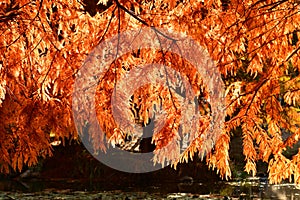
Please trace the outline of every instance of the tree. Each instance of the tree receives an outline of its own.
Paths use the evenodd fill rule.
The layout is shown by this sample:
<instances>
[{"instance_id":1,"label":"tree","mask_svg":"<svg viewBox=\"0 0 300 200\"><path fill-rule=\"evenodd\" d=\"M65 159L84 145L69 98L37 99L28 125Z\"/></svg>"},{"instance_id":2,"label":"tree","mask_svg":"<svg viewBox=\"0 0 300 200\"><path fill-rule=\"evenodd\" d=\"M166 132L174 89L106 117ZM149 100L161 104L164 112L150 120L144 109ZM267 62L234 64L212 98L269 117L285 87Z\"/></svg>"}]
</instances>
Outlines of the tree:
<instances>
[{"instance_id":1,"label":"tree","mask_svg":"<svg viewBox=\"0 0 300 200\"><path fill-rule=\"evenodd\" d=\"M284 152L287 148L297 146L300 133L300 77L299 42L300 6L299 1L293 0L274 1L270 0L244 1L232 0L202 1L125 1L121 0L79 1L54 1L42 0L38 2L25 0L13 1L6 0L0 4L1 39L0 44L0 153L0 172L9 172L10 168L21 171L24 164L29 166L37 163L38 157L51 156L50 135L63 139L79 139L72 115L72 90L76 77L88 54L100 43L119 33L139 27L150 27L159 37L172 40L158 30L163 28L186 34L207 50L208 54L214 61L226 87L226 121L212 150L206 154L207 164L213 168L217 168L221 176L227 178L231 177L228 151L232 130L241 127L243 137L243 146L246 162L245 171L256 175L256 161L261 160L268 163L269 177L271 182L276 183L286 179L300 184L300 153L287 157ZM115 60L109 67L104 81L99 82L96 94L96 107L98 120L110 141L124 148L130 130L120 131L110 119L112 114L109 107L110 97L116 82L121 75L133 69L136 65L153 62L161 63L178 70L189 79L199 104L198 110L204 114L196 133L189 134L190 146L175 160L172 153L176 151L176 146L170 147L172 151L159 151L174 137L184 137L183 133L178 130L178 117L182 108L178 99L173 96L169 86L164 88L147 85L135 92L129 103L139 113L128 118L134 121L134 117L142 124L146 125L155 114L148 108L161 105L168 111L168 124L158 133L153 135L152 139L156 146L154 151L158 162L169 160L174 163L186 161L197 153L203 153L203 137L211 120L210 111L202 99L208 99L209 95L201 76L193 71L190 65L177 55L163 51L152 51L148 49L140 49ZM104 141L100 140L94 148L106 149ZM98 135L91 130L92 137ZM82 126L87 125L82 120Z\"/></svg>"}]
</instances>

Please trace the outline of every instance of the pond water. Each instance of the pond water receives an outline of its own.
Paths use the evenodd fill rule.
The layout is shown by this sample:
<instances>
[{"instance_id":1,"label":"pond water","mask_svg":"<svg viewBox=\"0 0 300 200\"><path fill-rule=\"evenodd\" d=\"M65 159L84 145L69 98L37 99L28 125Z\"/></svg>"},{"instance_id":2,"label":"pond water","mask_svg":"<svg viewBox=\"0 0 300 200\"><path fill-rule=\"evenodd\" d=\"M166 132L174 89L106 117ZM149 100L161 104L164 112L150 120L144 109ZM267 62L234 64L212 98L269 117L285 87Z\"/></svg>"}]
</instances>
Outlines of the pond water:
<instances>
[{"instance_id":1,"label":"pond water","mask_svg":"<svg viewBox=\"0 0 300 200\"><path fill-rule=\"evenodd\" d=\"M270 185L265 178L251 178L227 182L223 181L208 184L201 182L194 181L188 177L178 182L166 182L154 184L141 184L141 182L114 183L94 181L69 179L65 180L4 180L0 181L0 199L86 199L122 199L126 200L133 199L240 199L300 199L300 186L293 184Z\"/></svg>"}]
</instances>

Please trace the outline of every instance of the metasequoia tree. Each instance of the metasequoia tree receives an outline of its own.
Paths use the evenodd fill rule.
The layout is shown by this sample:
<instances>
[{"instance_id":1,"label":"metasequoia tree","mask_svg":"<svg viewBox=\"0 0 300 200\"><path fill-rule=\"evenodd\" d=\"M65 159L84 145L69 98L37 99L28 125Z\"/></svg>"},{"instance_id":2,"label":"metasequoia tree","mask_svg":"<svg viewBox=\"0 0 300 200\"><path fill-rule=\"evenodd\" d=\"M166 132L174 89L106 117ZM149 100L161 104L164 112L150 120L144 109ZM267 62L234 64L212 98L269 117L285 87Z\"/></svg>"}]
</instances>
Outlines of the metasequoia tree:
<instances>
[{"instance_id":1,"label":"metasequoia tree","mask_svg":"<svg viewBox=\"0 0 300 200\"><path fill-rule=\"evenodd\" d=\"M12 1L6 0L0 3L0 136L0 171L7 173L12 169L21 171L24 165L30 166L37 163L39 157L51 156L50 136L62 139L79 139L72 115L72 96L74 82L78 72L90 52L101 42L127 30L149 27L161 38L173 40L158 30L162 28L185 34L193 39L206 50L215 63L217 71L222 74L222 78L225 85L226 110L226 121L219 132L219 137L212 144L213 150L205 152L208 166L217 169L221 176L227 178L231 176L228 153L231 133L237 128L242 129L243 151L246 160L245 171L256 175L256 161L261 160L268 163L269 178L273 183L288 179L300 184L300 152L288 157L285 153L287 148L297 147L300 134L300 71L299 46L300 3L296 0L259 0L173 1L140 1L110 0L90 1L81 0L59 1L30 1L26 0ZM189 146L177 157L171 152L178 152L179 146L174 145L167 151L161 151L174 137L179 140L185 136L184 132L178 128L182 107L170 88L172 84L167 87L145 85L134 93L128 104L133 106L135 114L128 116L128 123L148 124L150 119L157 115L155 122L162 120L154 107L163 106L167 114L164 127L151 138L155 146L155 162L169 161L175 165L197 154L203 155L203 137L206 133L211 119L210 110L203 99L210 99L209 94L200 74L193 70L193 66L178 55L162 50L137 49L139 50L121 56L108 66L105 78L99 81L95 97L97 117L101 126L110 142L126 149L133 147L132 141L128 141L128 136L136 139L131 130L120 130L112 118L111 103L111 94L117 81L126 73L145 63L160 63L177 70L187 78L195 93L199 111L202 115L199 127L189 134ZM99 142L93 147L104 150L107 148L103 137L89 129L92 138L99 137ZM82 126L86 125L84 111L81 119L77 119ZM180 89L183 83L173 83Z\"/></svg>"}]
</instances>

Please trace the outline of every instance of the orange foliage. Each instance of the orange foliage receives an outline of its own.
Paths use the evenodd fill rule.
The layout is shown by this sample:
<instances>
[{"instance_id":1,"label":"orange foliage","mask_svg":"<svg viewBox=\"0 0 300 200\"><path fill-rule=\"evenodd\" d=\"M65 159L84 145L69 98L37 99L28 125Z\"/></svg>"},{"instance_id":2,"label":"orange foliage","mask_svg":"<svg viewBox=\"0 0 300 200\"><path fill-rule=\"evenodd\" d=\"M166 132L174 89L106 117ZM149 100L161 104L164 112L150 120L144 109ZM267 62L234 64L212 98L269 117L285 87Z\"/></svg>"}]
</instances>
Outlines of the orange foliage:
<instances>
[{"instance_id":1,"label":"orange foliage","mask_svg":"<svg viewBox=\"0 0 300 200\"><path fill-rule=\"evenodd\" d=\"M186 135L179 131L179 118L183 108L180 103L180 98L175 97L169 88L149 84L136 91L128 105L138 106L138 114L124 113L128 120L124 125L128 130L121 130L112 118L111 97L115 84L126 72L148 63L160 63L175 69L185 76L190 83L197 98L203 97L208 99L210 95L201 76L185 60L174 54L144 49L124 55L108 66L106 75L98 84L95 98L97 115L100 125L111 143L123 146L127 136L132 130L128 124L136 120L144 124L156 114L158 124L160 118L165 118L167 122L161 130L153 136L153 141L156 145L154 161L162 163L166 161L175 164L186 161L195 155L206 156L207 164L213 168L217 168L221 176L227 178L231 176L228 151L232 130L241 127L243 138L243 151L246 161L245 171L256 175L256 161L261 160L269 163L269 179L276 183L288 178L300 184L299 160L300 152L288 159L283 153L289 147L297 145L300 133L300 37L300 2L293 0L278 1L268 0L245 1L237 0L178 1L102 0L89 4L85 1L52 1L48 0L36 1L21 0L17 1L4 0L0 4L0 163L0 171L7 173L10 168L21 171L24 164L31 166L37 162L38 157L51 156L50 134L54 133L56 138L78 139L72 113L72 95L74 82L78 72L88 54L102 41L124 31L144 27L155 27L153 31L165 38L156 28L163 28L186 34L206 49L221 74L225 85L226 109L226 121L219 133L217 141L207 142L211 137L206 135L211 118L207 112L199 120L200 127L190 128L189 138L190 144L184 152L180 152L178 141ZM94 147L105 150L104 136L100 136ZM151 110L152 106L163 106L167 114L163 115ZM170 83L176 85L183 84L175 78L177 74L170 74ZM75 119L85 125L84 113L82 119ZM213 146L212 151L208 151L205 145ZM203 111L202 102L197 110ZM119 111L123 113L123 107L118 107ZM97 133L91 133L92 137L97 137Z\"/></svg>"}]
</instances>

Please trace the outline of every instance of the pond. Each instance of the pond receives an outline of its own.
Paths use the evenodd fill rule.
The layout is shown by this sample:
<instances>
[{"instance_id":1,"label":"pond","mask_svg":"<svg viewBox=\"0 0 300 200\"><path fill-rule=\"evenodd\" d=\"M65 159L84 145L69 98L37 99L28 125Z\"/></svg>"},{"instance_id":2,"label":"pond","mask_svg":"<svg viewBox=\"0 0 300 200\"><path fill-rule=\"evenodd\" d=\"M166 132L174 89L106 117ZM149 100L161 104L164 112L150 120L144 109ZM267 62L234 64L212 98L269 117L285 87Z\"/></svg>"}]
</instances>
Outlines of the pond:
<instances>
[{"instance_id":1,"label":"pond","mask_svg":"<svg viewBox=\"0 0 300 200\"><path fill-rule=\"evenodd\" d=\"M81 179L41 180L36 179L24 180L19 179L11 180L0 180L0 199L74 199L120 199L124 200L135 199L240 199L300 199L300 185L284 183L279 185L270 185L265 178L261 178L257 177L237 180L233 181L220 181L213 183L198 182L190 177L185 177L177 182L167 182L145 184L146 180L142 182L128 182L116 183L99 181L79 180Z\"/></svg>"}]
</instances>

